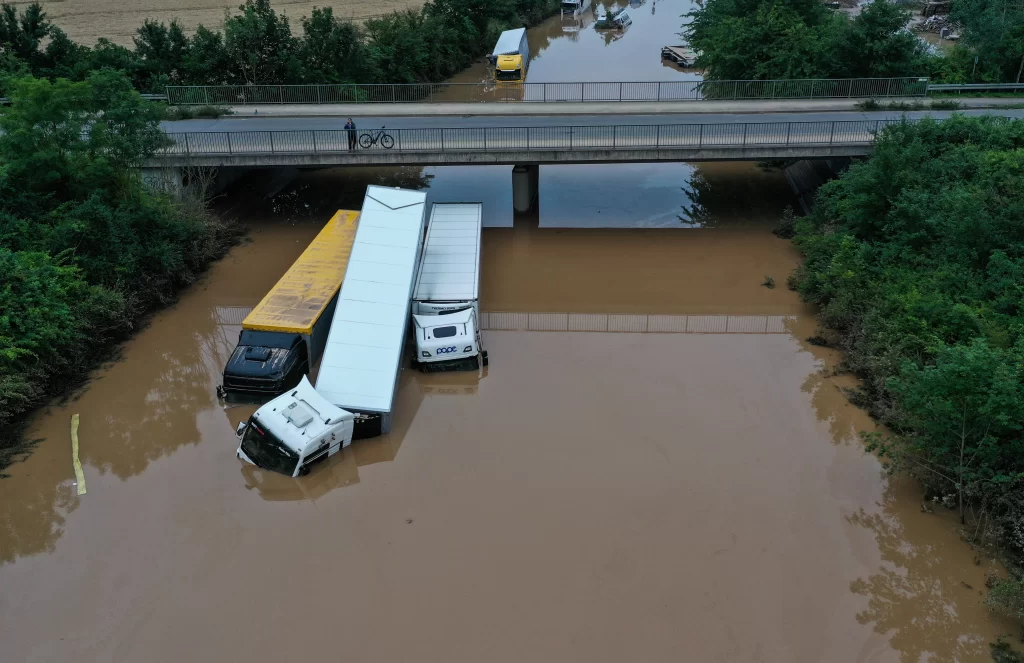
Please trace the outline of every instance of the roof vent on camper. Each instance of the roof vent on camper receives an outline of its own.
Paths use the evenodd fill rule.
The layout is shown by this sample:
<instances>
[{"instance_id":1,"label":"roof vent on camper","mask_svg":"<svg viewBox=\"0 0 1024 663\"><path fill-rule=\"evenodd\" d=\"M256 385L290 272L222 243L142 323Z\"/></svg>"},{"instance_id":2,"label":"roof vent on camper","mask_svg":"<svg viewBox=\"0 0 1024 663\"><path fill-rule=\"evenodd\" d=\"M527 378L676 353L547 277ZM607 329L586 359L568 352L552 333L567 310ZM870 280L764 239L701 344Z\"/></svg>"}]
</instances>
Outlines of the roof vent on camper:
<instances>
[{"instance_id":1,"label":"roof vent on camper","mask_svg":"<svg viewBox=\"0 0 1024 663\"><path fill-rule=\"evenodd\" d=\"M301 429L308 425L313 419L313 413L308 409L298 402L293 402L286 407L283 413L284 417L293 425L297 428Z\"/></svg>"}]
</instances>

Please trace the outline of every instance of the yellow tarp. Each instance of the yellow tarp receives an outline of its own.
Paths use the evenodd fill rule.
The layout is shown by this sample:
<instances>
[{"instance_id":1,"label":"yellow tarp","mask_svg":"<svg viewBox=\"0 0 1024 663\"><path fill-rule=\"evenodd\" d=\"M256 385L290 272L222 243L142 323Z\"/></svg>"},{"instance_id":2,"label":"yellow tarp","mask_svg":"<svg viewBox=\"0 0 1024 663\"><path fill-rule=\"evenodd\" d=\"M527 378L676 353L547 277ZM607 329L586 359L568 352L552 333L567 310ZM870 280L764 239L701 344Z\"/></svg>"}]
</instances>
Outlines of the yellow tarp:
<instances>
[{"instance_id":1,"label":"yellow tarp","mask_svg":"<svg viewBox=\"0 0 1024 663\"><path fill-rule=\"evenodd\" d=\"M278 282L243 321L243 329L309 334L318 319L340 288L345 274L358 224L359 212L340 209Z\"/></svg>"}]
</instances>

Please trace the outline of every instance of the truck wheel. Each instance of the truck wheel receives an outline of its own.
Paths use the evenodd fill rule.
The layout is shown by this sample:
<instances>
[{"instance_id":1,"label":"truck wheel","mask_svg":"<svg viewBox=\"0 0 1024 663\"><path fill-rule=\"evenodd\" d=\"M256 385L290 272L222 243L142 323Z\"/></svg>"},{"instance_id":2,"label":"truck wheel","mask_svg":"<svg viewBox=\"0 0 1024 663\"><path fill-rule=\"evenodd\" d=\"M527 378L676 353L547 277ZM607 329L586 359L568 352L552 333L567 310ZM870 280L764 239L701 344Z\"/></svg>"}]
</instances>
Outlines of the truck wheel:
<instances>
[{"instance_id":1,"label":"truck wheel","mask_svg":"<svg viewBox=\"0 0 1024 663\"><path fill-rule=\"evenodd\" d=\"M486 368L489 364L489 360L488 353L485 351L481 353L482 357L482 365Z\"/></svg>"},{"instance_id":2,"label":"truck wheel","mask_svg":"<svg viewBox=\"0 0 1024 663\"><path fill-rule=\"evenodd\" d=\"M306 476L310 473L311 469L309 466L303 466L299 471L299 476Z\"/></svg>"}]
</instances>

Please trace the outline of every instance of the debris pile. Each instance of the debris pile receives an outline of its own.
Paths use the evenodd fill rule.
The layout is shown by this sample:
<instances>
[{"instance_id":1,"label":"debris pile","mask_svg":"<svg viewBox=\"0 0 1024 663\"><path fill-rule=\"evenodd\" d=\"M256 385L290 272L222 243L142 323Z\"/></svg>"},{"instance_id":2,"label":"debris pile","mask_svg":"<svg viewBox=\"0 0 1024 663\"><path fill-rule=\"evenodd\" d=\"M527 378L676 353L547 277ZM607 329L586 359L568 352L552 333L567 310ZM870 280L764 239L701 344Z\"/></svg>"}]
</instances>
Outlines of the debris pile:
<instances>
[{"instance_id":1,"label":"debris pile","mask_svg":"<svg viewBox=\"0 0 1024 663\"><path fill-rule=\"evenodd\" d=\"M941 33L943 28L948 28L949 33L959 32L959 25L950 20L948 15L932 15L911 26L911 29L917 32Z\"/></svg>"}]
</instances>

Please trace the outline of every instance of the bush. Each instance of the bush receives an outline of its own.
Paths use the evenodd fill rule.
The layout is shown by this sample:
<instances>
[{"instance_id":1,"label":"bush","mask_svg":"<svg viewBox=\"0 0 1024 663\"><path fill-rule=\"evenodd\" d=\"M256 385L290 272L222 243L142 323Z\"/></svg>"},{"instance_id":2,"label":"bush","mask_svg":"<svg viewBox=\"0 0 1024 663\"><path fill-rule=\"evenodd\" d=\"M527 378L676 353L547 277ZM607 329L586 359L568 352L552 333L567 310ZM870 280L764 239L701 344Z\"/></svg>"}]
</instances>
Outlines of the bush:
<instances>
[{"instance_id":1,"label":"bush","mask_svg":"<svg viewBox=\"0 0 1024 663\"><path fill-rule=\"evenodd\" d=\"M1024 621L1024 580L1014 578L997 580L993 583L986 600L989 605L999 611L1019 621Z\"/></svg>"},{"instance_id":2,"label":"bush","mask_svg":"<svg viewBox=\"0 0 1024 663\"><path fill-rule=\"evenodd\" d=\"M233 113L228 107L222 106L204 105L202 106L175 106L163 107L164 111L164 119L168 121L188 120L200 118L207 119L216 119Z\"/></svg>"}]
</instances>

